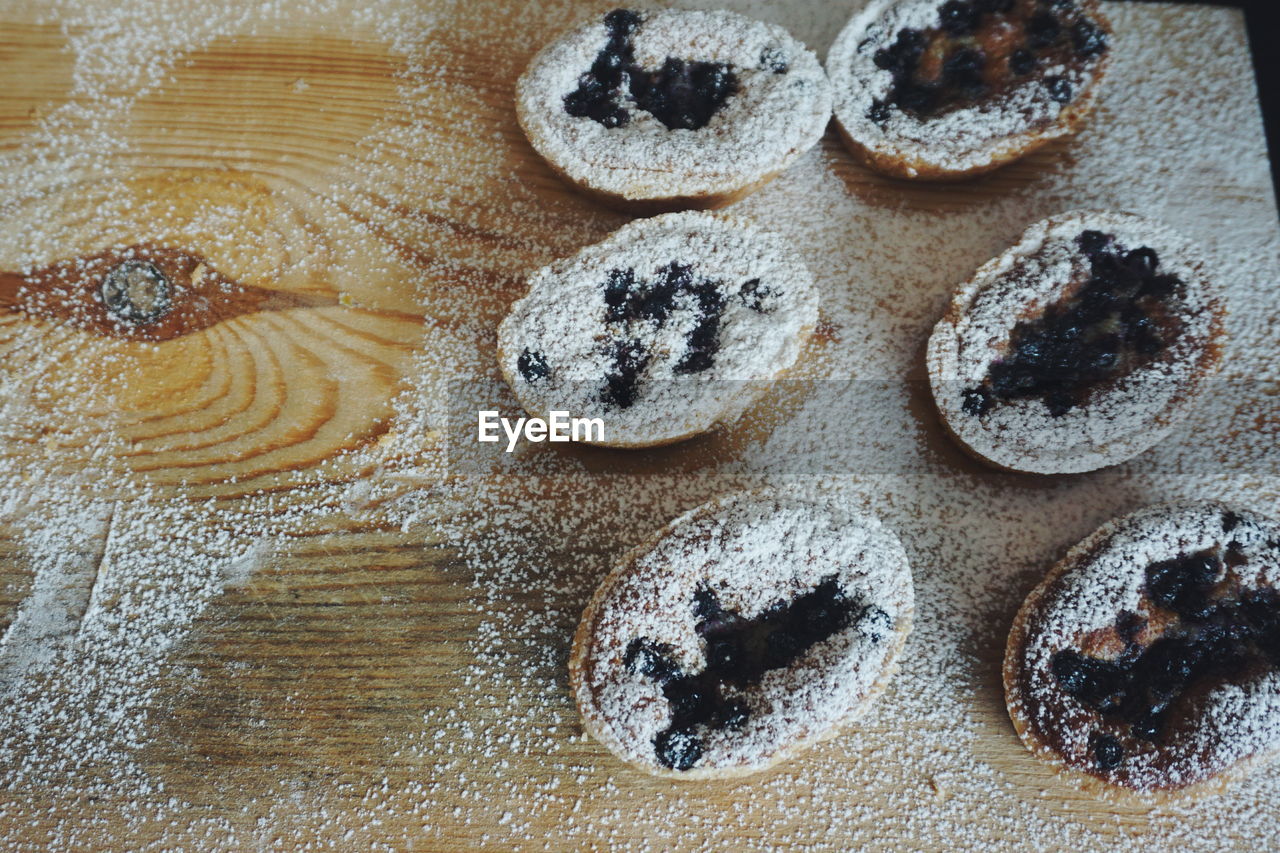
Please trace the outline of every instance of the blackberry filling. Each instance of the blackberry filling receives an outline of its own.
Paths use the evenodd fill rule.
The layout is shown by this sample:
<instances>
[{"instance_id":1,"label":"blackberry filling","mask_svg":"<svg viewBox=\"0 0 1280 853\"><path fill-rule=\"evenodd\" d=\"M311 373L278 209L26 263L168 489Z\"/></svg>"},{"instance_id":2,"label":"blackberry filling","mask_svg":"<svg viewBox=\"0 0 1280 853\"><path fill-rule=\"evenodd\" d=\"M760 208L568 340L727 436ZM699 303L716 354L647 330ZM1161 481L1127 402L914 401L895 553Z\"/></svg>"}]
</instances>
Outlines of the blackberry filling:
<instances>
[{"instance_id":1,"label":"blackberry filling","mask_svg":"<svg viewBox=\"0 0 1280 853\"><path fill-rule=\"evenodd\" d=\"M770 46L762 50L760 58L760 67L769 69L776 74L786 74L789 70L789 62L786 54L781 48Z\"/></svg>"},{"instance_id":2,"label":"blackberry filling","mask_svg":"<svg viewBox=\"0 0 1280 853\"><path fill-rule=\"evenodd\" d=\"M736 76L727 64L685 60L668 56L661 70L649 72L639 68L630 69L630 91L636 105L658 119L669 129L698 130L707 125L729 97L737 92L738 85Z\"/></svg>"},{"instance_id":3,"label":"blackberry filling","mask_svg":"<svg viewBox=\"0 0 1280 853\"><path fill-rule=\"evenodd\" d=\"M994 403L989 391L985 388L980 387L963 391L962 406L963 410L970 415L979 416L986 413Z\"/></svg>"},{"instance_id":4,"label":"blackberry filling","mask_svg":"<svg viewBox=\"0 0 1280 853\"><path fill-rule=\"evenodd\" d=\"M1280 592L1267 588L1244 590L1221 589L1225 563L1217 547L1151 564L1145 569L1147 594L1155 605L1170 613L1159 639L1144 647L1135 640L1146 624L1137 614L1122 612L1115 625L1127 648L1113 660L1095 658L1070 649L1057 652L1051 660L1051 671L1061 690L1107 720L1127 726L1130 737L1157 743L1176 704L1185 694L1247 674L1280 667ZM1095 734L1092 750L1097 765L1106 771L1123 762L1124 750L1120 741L1111 735ZM1228 565L1236 552L1228 547Z\"/></svg>"},{"instance_id":5,"label":"blackberry filling","mask_svg":"<svg viewBox=\"0 0 1280 853\"><path fill-rule=\"evenodd\" d=\"M634 404L636 398L640 375L647 366L651 357L650 353L640 340L631 339L616 342L613 346L611 367L606 374L606 384L601 399L608 405L622 409L628 408Z\"/></svg>"},{"instance_id":6,"label":"blackberry filling","mask_svg":"<svg viewBox=\"0 0 1280 853\"><path fill-rule=\"evenodd\" d=\"M1064 77L1058 76L1052 76L1045 79L1045 87L1051 98L1056 102L1064 104L1068 103L1072 100L1073 94L1073 90L1070 83Z\"/></svg>"},{"instance_id":7,"label":"blackberry filling","mask_svg":"<svg viewBox=\"0 0 1280 853\"><path fill-rule=\"evenodd\" d=\"M703 751L702 743L695 733L682 730L665 730L655 738L655 753L664 766L680 771L689 770L701 758Z\"/></svg>"},{"instance_id":8,"label":"blackberry filling","mask_svg":"<svg viewBox=\"0 0 1280 853\"><path fill-rule=\"evenodd\" d=\"M1038 50L1048 47L1058 40L1062 32L1061 24L1056 16L1052 13L1045 12L1034 15L1027 23L1025 29L1027 41L1030 48Z\"/></svg>"},{"instance_id":9,"label":"blackberry filling","mask_svg":"<svg viewBox=\"0 0 1280 853\"><path fill-rule=\"evenodd\" d=\"M629 671L642 675L661 684L665 683L680 674L680 669L670 660L671 647L665 644L659 644L640 637L629 644L624 656L624 664Z\"/></svg>"},{"instance_id":10,"label":"blackberry filling","mask_svg":"<svg viewBox=\"0 0 1280 853\"><path fill-rule=\"evenodd\" d=\"M939 16L942 29L950 35L955 36L961 36L973 33L977 27L983 14L976 4L959 0L949 0L939 9Z\"/></svg>"},{"instance_id":11,"label":"blackberry filling","mask_svg":"<svg viewBox=\"0 0 1280 853\"><path fill-rule=\"evenodd\" d=\"M104 278L99 291L100 298L113 319L133 325L154 322L168 313L172 305L173 288L171 282L157 266L147 261L127 260L112 268Z\"/></svg>"},{"instance_id":12,"label":"blackberry filling","mask_svg":"<svg viewBox=\"0 0 1280 853\"><path fill-rule=\"evenodd\" d=\"M722 607L713 591L704 586L696 591L692 604L698 633L706 644L704 669L687 675L671 659L671 647L640 637L630 643L623 657L628 670L660 684L671 709L670 725L654 738L655 754L661 765L683 771L695 765L705 749L700 734L704 729L737 730L746 725L752 711L743 700L727 694L726 687L741 691L758 683L765 672L788 666L814 646L856 622L875 643L882 641L891 624L888 614L874 606L865 606L846 595L832 575L815 588L788 602L780 600L757 616L748 618Z\"/></svg>"},{"instance_id":13,"label":"blackberry filling","mask_svg":"<svg viewBox=\"0 0 1280 853\"><path fill-rule=\"evenodd\" d=\"M604 24L609 37L589 70L580 76L577 89L564 97L564 108L568 114L575 117L588 117L608 128L625 126L630 121L630 114L622 105L622 88L626 78L627 69L634 65L633 56L632 35L642 22L639 13L619 8L604 16Z\"/></svg>"},{"instance_id":14,"label":"blackberry filling","mask_svg":"<svg viewBox=\"0 0 1280 853\"><path fill-rule=\"evenodd\" d=\"M633 37L643 20L635 11L618 9L603 17L608 39L589 69L580 76L577 89L564 97L564 108L570 116L590 118L608 128L626 126L631 118L628 100L638 108L650 113L668 128L697 130L705 127L739 87L736 74L728 64L667 57L661 69L651 70L639 66L634 59ZM775 51L762 53L761 62L776 73L787 73L786 60Z\"/></svg>"},{"instance_id":15,"label":"blackberry filling","mask_svg":"<svg viewBox=\"0 0 1280 853\"><path fill-rule=\"evenodd\" d=\"M540 353L532 351L526 348L519 357L517 361L517 369L526 382L532 383L538 380L546 378L549 374L549 367L544 356Z\"/></svg>"},{"instance_id":16,"label":"blackberry filling","mask_svg":"<svg viewBox=\"0 0 1280 853\"><path fill-rule=\"evenodd\" d=\"M1072 41L1076 51L1081 57L1090 58L1102 54L1108 48L1106 33L1092 21L1083 19L1076 22L1072 29Z\"/></svg>"},{"instance_id":17,"label":"blackberry filling","mask_svg":"<svg viewBox=\"0 0 1280 853\"><path fill-rule=\"evenodd\" d=\"M1092 751L1097 765L1104 770L1114 769L1123 761L1124 753L1123 747L1118 740L1109 735L1099 733L1094 735L1092 739Z\"/></svg>"},{"instance_id":18,"label":"blackberry filling","mask_svg":"<svg viewBox=\"0 0 1280 853\"><path fill-rule=\"evenodd\" d=\"M1048 67L1093 59L1109 48L1105 31L1072 4L1043 4L1033 0L949 0L939 8L939 25L929 29L902 28L888 47L878 50L872 58L876 66L891 73L894 81L886 98L874 100L867 117L879 124L887 122L892 106L919 118L931 118L974 105L1007 92L1042 64ZM1060 76L1044 80L1047 95L1057 103L1068 104L1075 94L1069 81Z\"/></svg>"},{"instance_id":19,"label":"blackberry filling","mask_svg":"<svg viewBox=\"0 0 1280 853\"><path fill-rule=\"evenodd\" d=\"M650 279L638 279L633 269L613 269L603 285L606 325L615 330L614 338L627 336L629 324L645 321L663 327L679 305L691 303L697 320L687 335L685 351L672 369L679 374L700 373L712 367L720 347L719 333L727 301L723 283L696 276L692 266L673 261ZM638 339L629 338L612 346L612 361L601 398L606 404L619 408L627 408L634 404L640 376L652 357L647 347ZM772 310L768 302L775 294L756 278L743 283L737 295L748 308L763 313Z\"/></svg>"},{"instance_id":20,"label":"blackberry filling","mask_svg":"<svg viewBox=\"0 0 1280 853\"><path fill-rule=\"evenodd\" d=\"M637 280L634 270L612 270L605 285L606 321L616 323L623 323L637 320L652 320L661 324L666 321L675 307L677 298L695 284L691 266L672 261L653 280Z\"/></svg>"},{"instance_id":21,"label":"blackberry filling","mask_svg":"<svg viewBox=\"0 0 1280 853\"><path fill-rule=\"evenodd\" d=\"M697 300L698 319L696 325L688 335L686 352L673 370L678 373L698 373L710 368L714 362L714 357L719 348L719 331L725 299L718 284L702 281L689 290Z\"/></svg>"},{"instance_id":22,"label":"blackberry filling","mask_svg":"<svg viewBox=\"0 0 1280 853\"><path fill-rule=\"evenodd\" d=\"M1034 53L1026 49L1020 49L1015 51L1010 55L1009 62L1009 68L1015 75L1024 76L1034 70L1037 65L1037 59Z\"/></svg>"},{"instance_id":23,"label":"blackberry filling","mask_svg":"<svg viewBox=\"0 0 1280 853\"><path fill-rule=\"evenodd\" d=\"M1182 323L1165 302L1182 282L1176 276L1160 273L1157 252L1147 247L1127 251L1110 236L1096 231L1084 231L1076 242L1091 263L1089 277L1077 291L1046 309L1040 317L1019 322L1011 333L1009 354L991 364L981 386L963 391L963 409L972 416L982 416L996 403L1028 398L1041 399L1055 418L1086 402L1090 394L1100 385L1152 363L1181 332Z\"/></svg>"},{"instance_id":24,"label":"blackberry filling","mask_svg":"<svg viewBox=\"0 0 1280 853\"><path fill-rule=\"evenodd\" d=\"M762 285L758 278L749 280L742 285L739 294L740 299L747 308L756 312L765 314L772 313L774 307L769 305L768 301L775 295L771 288Z\"/></svg>"}]
</instances>

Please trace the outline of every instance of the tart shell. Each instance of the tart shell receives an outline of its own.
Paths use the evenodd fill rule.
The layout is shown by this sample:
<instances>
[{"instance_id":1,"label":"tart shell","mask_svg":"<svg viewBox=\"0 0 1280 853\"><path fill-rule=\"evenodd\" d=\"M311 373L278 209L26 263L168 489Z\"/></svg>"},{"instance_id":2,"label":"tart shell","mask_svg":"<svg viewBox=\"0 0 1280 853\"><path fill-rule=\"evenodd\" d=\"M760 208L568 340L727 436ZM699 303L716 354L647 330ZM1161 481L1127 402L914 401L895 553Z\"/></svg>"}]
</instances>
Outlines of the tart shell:
<instances>
[{"instance_id":1,"label":"tart shell","mask_svg":"<svg viewBox=\"0 0 1280 853\"><path fill-rule=\"evenodd\" d=\"M866 132L864 115L872 99L863 91L869 87L863 76L880 71L851 68L868 32L887 14L895 14L898 7L929 5L939 7L943 4L926 0L874 0L856 13L837 38L829 53L827 67L835 95L834 122L848 150L857 160L872 169L892 177L915 180L942 181L963 180L991 172L1054 141L1077 133L1093 110L1110 60L1110 50L1090 60L1085 86L1071 102L1062 106L1051 120L1028 124L1017 130L997 131L960 148L942 148L955 142L945 137L932 144L902 136ZM1109 36L1112 28L1095 0L1080 0L1079 4L1104 34ZM962 107L957 111L981 116L979 106Z\"/></svg>"},{"instance_id":2,"label":"tart shell","mask_svg":"<svg viewBox=\"0 0 1280 853\"><path fill-rule=\"evenodd\" d=\"M728 215L691 211L633 221L604 240L534 273L528 293L515 303L499 330L498 358L501 374L526 412L542 418L552 409L566 409L576 416L602 417L605 422L605 440L594 444L607 447L637 449L664 446L684 441L738 418L768 392L770 382L790 369L800 356L817 323L819 295L804 264L767 233L747 222ZM519 349L528 344L519 327L529 299L545 310L554 305L548 296L534 294L542 286L548 286L563 278L581 275L580 267L598 267L604 275L603 257L614 258L628 246L645 247L646 241L666 239L670 234L708 242L718 239L715 247L737 259L684 258L704 262L713 276L720 276L713 264L729 264L740 273L748 268L771 276L765 285L777 282L788 295L787 309L771 312L767 325L758 326L768 338L752 339L763 349L766 343L779 358L750 376L739 373L729 376L708 372L706 382L741 382L734 393L668 412L660 419L663 430L653 433L625 422L626 412L581 411L561 398L552 406L514 372ZM757 253L753 260L739 254L748 248ZM733 251L727 252L721 247L731 239ZM677 259L662 255L661 261ZM570 292L581 296L579 288Z\"/></svg>"},{"instance_id":3,"label":"tart shell","mask_svg":"<svg viewBox=\"0 0 1280 853\"><path fill-rule=\"evenodd\" d=\"M1206 260L1180 235L1156 223L1125 212L1069 211L1029 226L1014 246L982 265L969 280L961 284L927 342L925 362L933 397L946 431L971 457L1000 470L1042 474L1080 473L1124 462L1164 440L1188 413L1220 362L1225 313ZM999 404L1003 407L1021 406L1026 425L1042 431L1035 438L969 415L960 405L957 388L978 380L973 364L988 366L1001 356L1010 330L993 331L974 326L973 312L987 299L1001 298L1009 328L1033 305L1040 310L1053 301L1052 289L1061 283L1044 278L1021 286L1007 277L1022 263L1043 261L1045 246L1055 244L1059 252L1065 240L1090 229L1134 235L1159 247L1162 256L1184 279L1179 315L1189 322L1183 336L1169 344L1179 360L1187 362L1180 377L1168 389L1159 408L1148 418L1134 418L1131 427L1074 439L1079 428L1038 413L1035 401ZM1081 409L1087 412L1104 405L1107 420L1124 415L1125 398L1118 390L1095 391ZM1128 383L1143 391L1139 378L1158 375L1153 364L1115 378L1113 385Z\"/></svg>"},{"instance_id":4,"label":"tart shell","mask_svg":"<svg viewBox=\"0 0 1280 853\"><path fill-rule=\"evenodd\" d=\"M897 609L891 634L885 638L887 650L884 665L873 682L852 708L848 709L839 721L776 750L766 760L746 766L713 768L693 768L681 771L663 767L655 763L636 760L621 743L594 701L588 681L588 671L592 661L593 640L601 613L619 581L633 571L638 561L654 549L674 530L686 523L711 516L736 502L776 500L763 490L735 494L704 504L680 516L624 554L601 582L587 604L574 635L568 666L570 690L579 709L585 731L626 764L653 776L685 781L738 778L758 774L796 756L814 745L836 738L846 726L854 722L883 694L899 667L899 656L911 631L914 608L909 572L904 597L893 602Z\"/></svg>"},{"instance_id":5,"label":"tart shell","mask_svg":"<svg viewBox=\"0 0 1280 853\"><path fill-rule=\"evenodd\" d=\"M537 53L517 83L516 116L529 142L557 175L589 197L627 213L646 215L689 209L714 209L733 203L768 183L820 140L831 113L831 89L817 57L780 27L725 11L651 10L638 13L643 17L634 37L643 41L647 27L656 28L658 42L681 42L672 50L696 53L691 59L724 62L741 74L742 84L706 126L695 130L654 128L641 132L630 125L604 130L595 129L590 118L564 115L561 94L567 73L591 65L584 53L604 31L599 19L588 21L555 38ZM756 66L763 45L786 55L788 64L782 72L762 71ZM649 117L645 111L624 100L633 115Z\"/></svg>"},{"instance_id":6,"label":"tart shell","mask_svg":"<svg viewBox=\"0 0 1280 853\"><path fill-rule=\"evenodd\" d=\"M1069 550L1027 596L1017 612L1007 639L1002 667L1002 679L1007 711L1015 733L1035 758L1046 763L1071 784L1106 801L1147 806L1171 802L1185 803L1221 793L1256 770L1280 758L1280 745L1240 760L1190 785L1168 784L1140 790L1111 782L1069 765L1041 733L1034 721L1033 702L1024 690L1024 666L1030 635L1036 623L1042 618L1050 593L1056 591L1063 576L1086 565L1099 556L1114 535L1138 519L1164 512L1204 511L1222 514L1233 510L1220 503L1207 501L1190 504L1174 504L1150 507L1108 522Z\"/></svg>"}]
</instances>

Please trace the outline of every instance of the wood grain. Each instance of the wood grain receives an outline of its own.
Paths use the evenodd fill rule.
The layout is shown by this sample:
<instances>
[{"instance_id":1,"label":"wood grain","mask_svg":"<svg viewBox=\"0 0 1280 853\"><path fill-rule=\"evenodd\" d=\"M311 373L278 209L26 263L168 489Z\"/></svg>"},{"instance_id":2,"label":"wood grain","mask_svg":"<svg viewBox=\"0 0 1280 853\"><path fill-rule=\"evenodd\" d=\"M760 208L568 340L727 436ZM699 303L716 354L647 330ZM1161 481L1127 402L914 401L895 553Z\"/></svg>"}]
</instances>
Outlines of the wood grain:
<instances>
[{"instance_id":1,"label":"wood grain","mask_svg":"<svg viewBox=\"0 0 1280 853\"><path fill-rule=\"evenodd\" d=\"M34 432L0 447L0 469L81 470L99 446L111 458L92 463L173 502L213 499L232 509L257 492L276 492L284 503L309 486L358 480L367 463L351 452L382 440L422 354L472 323L495 325L520 288L522 271L606 233L625 220L572 194L533 153L516 126L511 101L515 78L537 44L568 22L608 4L559 4L549 13L503 0L477 0L455 9L441 35L439 78L453 84L405 97L423 71L340 13L322 21L305 16L253 35L218 36L187 55L129 109L121 153L106 168L31 177L33 192L5 203L0 269L17 270L32 257L46 264L132 243L181 246L242 285L299 298L296 308L242 311L210 326L155 343L129 340L0 310L0 369L60 392L56 401L36 400ZM566 691L527 709L513 704L526 680L562 685L569 641L590 577L547 591L508 577L489 599L458 554L439 541L389 525L374 511L356 517L327 505L250 577L214 600L166 666L140 763L183 806L174 814L52 787L33 810L14 795L0 822L19 821L31 849L74 828L80 847L223 846L219 825L261 847L500 848L506 811L527 822L528 847L587 847L564 830L574 822L601 828L593 845L736 846L720 827L730 813L737 838L761 842L790 833L842 847L808 822L804 797L862 796L831 779L796 784L797 808L778 813L755 807L751 788L791 774L805 780L859 757L920 748L908 730L872 719L859 732L756 782L714 784L680 791L624 769L583 737ZM1120 844L1142 832L1150 816L1140 807L1103 804L1058 782L1019 745L1005 715L999 682L1000 635L1013 616L1013 606L967 643L986 676L971 688L977 755L1056 817ZM76 99L66 31L18 5L0 15L0 154L25 151L44 118ZM881 179L851 162L830 132L823 146L850 194L882 207L964 212L1070 165L1070 142L1057 143L977 183L942 189ZM600 450L574 450L589 471L698 471L734 454L735 438L712 436L675 448L619 459ZM546 774L549 758L502 743L495 759L448 726L453 764L424 747L438 721L461 719L482 733L531 731L556 743L557 790ZM32 576L14 518L0 524L0 632L30 593ZM648 532L619 517L617 538L582 553L531 542L530 563L542 559L562 577L577 563L596 565ZM472 637L496 624L512 630L483 680L477 680ZM677 801L685 821L678 838L638 817ZM981 838L1012 848L1028 842L1015 821L981 826ZM474 792L501 792L513 777L542 794L525 802L485 801ZM1152 5L1150 13L1183 28L1209 12ZM982 475L944 440L930 434L929 447L976 477ZM869 825L858 839L891 850L905 841ZM928 801L948 794L928 779L897 780ZM84 483L86 497L119 498L119 480ZM1246 192L1263 209L1271 202L1264 174ZM494 214L510 205L537 207L536 219ZM523 608L547 613L537 624L502 617ZM441 151L496 166L458 169ZM575 801L599 790L610 794L576 813ZM466 294L466 318L442 311ZM522 29L514 47L492 35ZM74 544L90 560L99 540ZM415 445L408 458L438 450ZM1237 15L1238 50L1247 49ZM438 144L413 148L427 134Z\"/></svg>"}]
</instances>

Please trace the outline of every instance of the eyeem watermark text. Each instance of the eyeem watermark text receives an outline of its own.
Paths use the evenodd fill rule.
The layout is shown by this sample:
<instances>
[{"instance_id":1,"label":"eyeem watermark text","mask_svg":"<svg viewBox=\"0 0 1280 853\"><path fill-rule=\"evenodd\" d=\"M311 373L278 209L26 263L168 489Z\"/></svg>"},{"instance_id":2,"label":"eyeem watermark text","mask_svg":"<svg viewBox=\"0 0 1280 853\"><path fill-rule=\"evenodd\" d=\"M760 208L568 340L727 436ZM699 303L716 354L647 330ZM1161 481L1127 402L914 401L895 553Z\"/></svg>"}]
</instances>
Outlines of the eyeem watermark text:
<instances>
[{"instance_id":1,"label":"eyeem watermark text","mask_svg":"<svg viewBox=\"0 0 1280 853\"><path fill-rule=\"evenodd\" d=\"M499 429L507 436L506 452L512 452L522 436L526 441L535 442L604 442L604 424L602 419L573 417L566 411L551 411L549 419L520 417L513 421L500 415L497 410L480 410L478 414L478 441L484 443L495 443L501 440Z\"/></svg>"}]
</instances>

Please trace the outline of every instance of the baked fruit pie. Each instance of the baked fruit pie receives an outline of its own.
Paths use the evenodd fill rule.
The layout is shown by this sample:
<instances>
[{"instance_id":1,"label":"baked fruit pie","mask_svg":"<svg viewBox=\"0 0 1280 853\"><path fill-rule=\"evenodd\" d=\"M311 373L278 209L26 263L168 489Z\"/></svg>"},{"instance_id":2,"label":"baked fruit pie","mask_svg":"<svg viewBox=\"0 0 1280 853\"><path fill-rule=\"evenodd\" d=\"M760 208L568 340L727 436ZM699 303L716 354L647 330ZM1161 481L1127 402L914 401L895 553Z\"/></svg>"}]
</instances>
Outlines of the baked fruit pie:
<instances>
[{"instance_id":1,"label":"baked fruit pie","mask_svg":"<svg viewBox=\"0 0 1280 853\"><path fill-rule=\"evenodd\" d=\"M1185 239L1161 225L1131 214L1075 211L1032 224L1014 247L984 265L958 291L928 341L926 360L933 394L944 424L966 450L999 468L1047 474L1081 472L1120 463L1161 441L1187 412L1219 363L1224 312L1204 259Z\"/></svg>"},{"instance_id":2,"label":"baked fruit pie","mask_svg":"<svg viewBox=\"0 0 1280 853\"><path fill-rule=\"evenodd\" d=\"M525 410L544 419L552 410L604 421L604 445L641 448L680 441L739 415L768 390L768 381L792 365L818 319L818 293L804 264L774 237L744 222L709 213L685 212L634 221L574 256L542 268L531 277L528 295L515 303L497 333L500 370Z\"/></svg>"},{"instance_id":3,"label":"baked fruit pie","mask_svg":"<svg viewBox=\"0 0 1280 853\"><path fill-rule=\"evenodd\" d=\"M872 0L844 29L830 50L827 66L834 93L836 122L850 151L870 167L893 176L928 179L961 178L985 172L1016 159L1051 140L1074 132L1092 109L1109 58L1110 29L1093 0Z\"/></svg>"},{"instance_id":4,"label":"baked fruit pie","mask_svg":"<svg viewBox=\"0 0 1280 853\"><path fill-rule=\"evenodd\" d=\"M571 686L587 731L625 762L652 774L684 779L736 776L757 772L828 736L868 707L887 685L910 627L913 604L912 580L906 556L895 535L874 518L833 505L764 492L745 492L708 503L676 519L654 537L625 555L593 595L576 632L569 667Z\"/></svg>"},{"instance_id":5,"label":"baked fruit pie","mask_svg":"<svg viewBox=\"0 0 1280 853\"><path fill-rule=\"evenodd\" d=\"M637 213L716 207L732 202L769 181L819 140L831 115L831 93L824 71L813 53L779 27L721 11L637 11L617 9L557 38L536 55L517 84L517 118L534 148L567 180L606 203Z\"/></svg>"},{"instance_id":6,"label":"baked fruit pie","mask_svg":"<svg viewBox=\"0 0 1280 853\"><path fill-rule=\"evenodd\" d=\"M1135 793L1157 799L1192 790L1217 790L1280 751L1280 524L1255 513L1210 502L1157 505L1110 522L1072 549L1025 601L1010 632L1004 665L1004 682L1009 714L1019 735L1033 753L1102 793Z\"/></svg>"}]
</instances>

